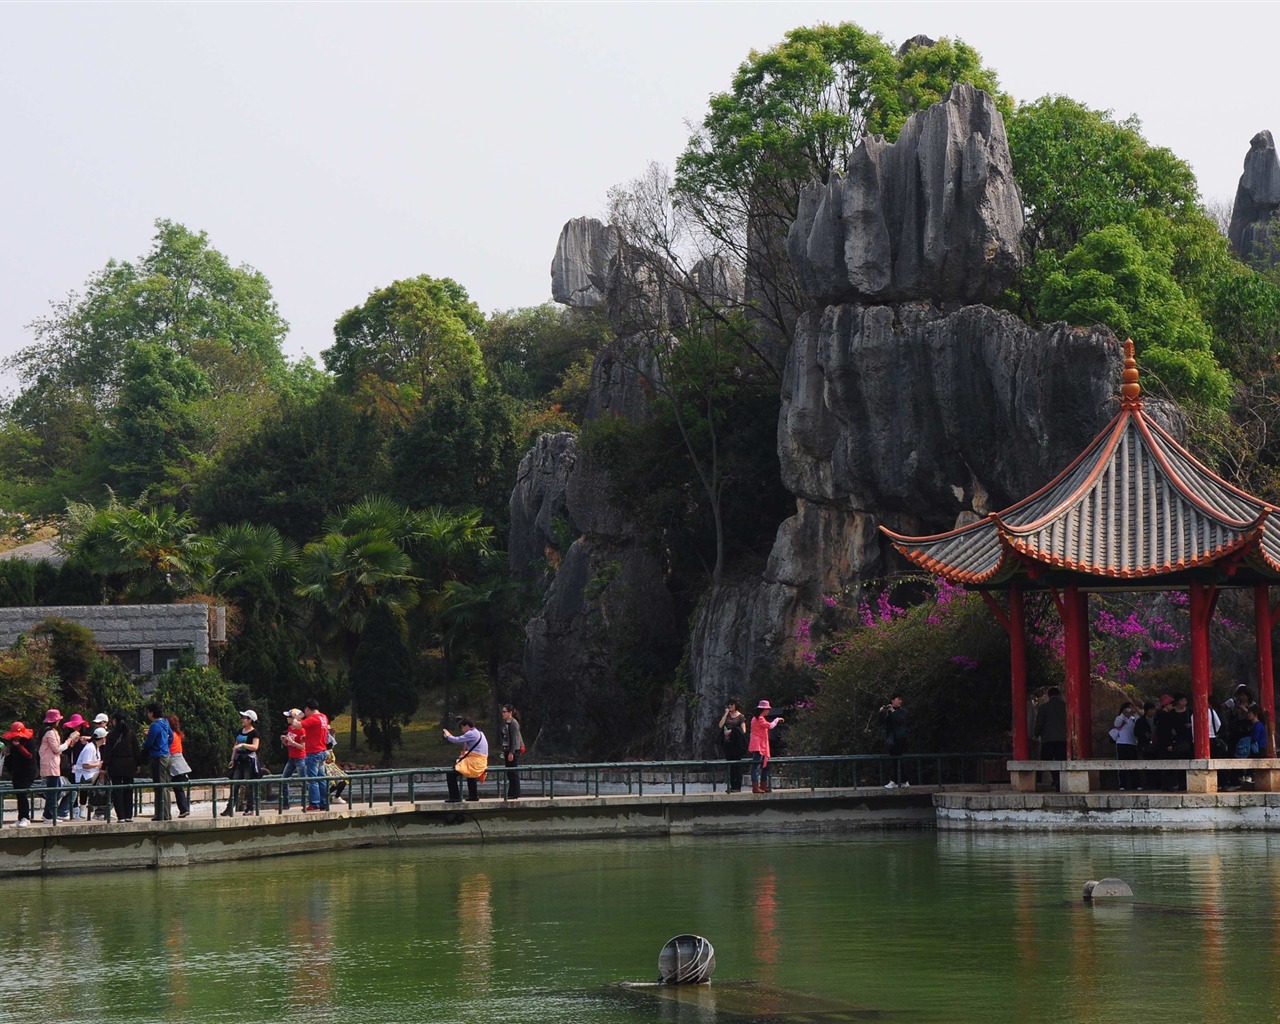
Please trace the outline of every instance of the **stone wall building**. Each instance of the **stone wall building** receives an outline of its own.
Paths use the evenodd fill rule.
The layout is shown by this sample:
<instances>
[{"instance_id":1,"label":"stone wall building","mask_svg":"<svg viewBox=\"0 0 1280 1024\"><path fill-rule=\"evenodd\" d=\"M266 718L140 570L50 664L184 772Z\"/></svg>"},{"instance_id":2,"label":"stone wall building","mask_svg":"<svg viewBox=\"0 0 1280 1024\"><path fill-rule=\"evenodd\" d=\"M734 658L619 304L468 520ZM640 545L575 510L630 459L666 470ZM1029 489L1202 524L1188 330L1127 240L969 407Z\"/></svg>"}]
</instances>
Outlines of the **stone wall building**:
<instances>
[{"instance_id":1,"label":"stone wall building","mask_svg":"<svg viewBox=\"0 0 1280 1024\"><path fill-rule=\"evenodd\" d=\"M163 671L185 654L193 654L196 665L207 666L210 661L211 644L224 642L226 637L226 608L198 604L169 604L165 605L115 605L0 608L0 645L9 646L37 623L48 618L64 619L92 629L97 647L120 660L127 670L143 677L150 678Z\"/></svg>"}]
</instances>

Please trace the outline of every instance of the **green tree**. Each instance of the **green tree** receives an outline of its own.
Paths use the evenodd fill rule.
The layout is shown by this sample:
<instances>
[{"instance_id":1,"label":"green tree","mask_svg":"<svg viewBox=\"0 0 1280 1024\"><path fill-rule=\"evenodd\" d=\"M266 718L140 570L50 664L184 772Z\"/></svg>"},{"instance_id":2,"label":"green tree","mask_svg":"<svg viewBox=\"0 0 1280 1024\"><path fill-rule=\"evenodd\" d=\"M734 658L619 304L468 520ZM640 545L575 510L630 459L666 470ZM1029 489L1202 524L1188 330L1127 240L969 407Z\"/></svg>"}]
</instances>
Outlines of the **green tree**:
<instances>
[{"instance_id":1,"label":"green tree","mask_svg":"<svg viewBox=\"0 0 1280 1024\"><path fill-rule=\"evenodd\" d=\"M120 710L130 722L140 717L139 710L142 700L142 695L135 679L131 676L118 659L110 655L101 655L89 665L86 678L87 696L87 707L97 712L101 711L110 715Z\"/></svg>"},{"instance_id":2,"label":"green tree","mask_svg":"<svg viewBox=\"0 0 1280 1024\"><path fill-rule=\"evenodd\" d=\"M412 659L404 635L404 623L389 605L379 602L371 608L354 654L351 667L351 687L365 734L373 748L381 752L384 764L390 764L394 746L400 742L402 727L410 721L418 703L418 692L414 683Z\"/></svg>"},{"instance_id":3,"label":"green tree","mask_svg":"<svg viewBox=\"0 0 1280 1024\"><path fill-rule=\"evenodd\" d=\"M1142 244L1129 229L1119 224L1092 231L1062 259L1061 269L1048 276L1040 292L1039 309L1044 318L1082 325L1106 324L1123 337L1134 338L1146 373L1163 383L1170 393L1208 406L1225 407L1231 393L1231 380L1213 359L1211 330L1173 277L1171 254Z\"/></svg>"},{"instance_id":4,"label":"green tree","mask_svg":"<svg viewBox=\"0 0 1280 1024\"><path fill-rule=\"evenodd\" d=\"M363 494L386 491L390 474L386 452L389 434L375 416L360 409L355 401L330 389L315 399L289 398L248 438L198 475L192 495L192 507L203 524L246 522L269 523L298 545L315 538L331 509L356 501Z\"/></svg>"},{"instance_id":5,"label":"green tree","mask_svg":"<svg viewBox=\"0 0 1280 1024\"><path fill-rule=\"evenodd\" d=\"M610 339L612 333L606 320L594 310L578 310L547 303L539 306L496 312L488 317L479 336L479 343L489 375L498 382L507 394L526 402L546 399L564 382L566 375L574 365L599 352Z\"/></svg>"},{"instance_id":6,"label":"green tree","mask_svg":"<svg viewBox=\"0 0 1280 1024\"><path fill-rule=\"evenodd\" d=\"M113 495L110 504L101 510L82 504L69 505L64 525L62 542L74 559L105 581L105 586L113 600L123 603L151 603L172 601L177 595L197 589L208 576L211 547L208 537L198 532L194 516L165 504L154 508L124 505Z\"/></svg>"},{"instance_id":7,"label":"green tree","mask_svg":"<svg viewBox=\"0 0 1280 1024\"><path fill-rule=\"evenodd\" d=\"M226 683L218 669L201 667L185 659L159 674L152 699L161 703L166 712L178 715L184 730L184 754L191 765L195 776L206 778L224 775L239 720Z\"/></svg>"},{"instance_id":8,"label":"green tree","mask_svg":"<svg viewBox=\"0 0 1280 1024\"><path fill-rule=\"evenodd\" d=\"M299 556L297 594L307 602L312 612L312 628L323 650L349 672L356 645L374 605L383 604L400 612L418 603L417 581L411 571L413 562L404 549L411 513L382 498L370 498L357 503L327 518L324 536L306 545ZM353 692L351 750L356 749L356 725L359 709Z\"/></svg>"},{"instance_id":9,"label":"green tree","mask_svg":"<svg viewBox=\"0 0 1280 1024\"><path fill-rule=\"evenodd\" d=\"M206 440L202 425L193 414L193 402L209 393L209 383L199 368L189 359L157 343L126 342L122 382L116 402L101 438L101 458L106 465L105 482L127 498L135 498L149 489L171 496L181 492L197 454Z\"/></svg>"},{"instance_id":10,"label":"green tree","mask_svg":"<svg viewBox=\"0 0 1280 1024\"><path fill-rule=\"evenodd\" d=\"M249 378L257 389L267 380L279 388L294 387L297 375L286 365L280 346L288 327L279 315L266 278L248 266L237 267L210 245L206 235L161 219L150 251L134 263L113 260L86 282L85 291L54 304L52 313L30 325L36 341L5 361L5 368L19 379L21 389L4 410L0 447L8 478L22 501L52 511L67 494L79 497L102 483L96 441L119 402L129 366L128 345L153 346L192 362L204 372L236 359L254 369ZM210 444L223 438L218 432L209 433Z\"/></svg>"},{"instance_id":11,"label":"green tree","mask_svg":"<svg viewBox=\"0 0 1280 1024\"><path fill-rule=\"evenodd\" d=\"M516 582L498 576L491 576L476 582L446 581L438 597L444 645L456 661L461 649L473 650L481 660L489 686L491 722L497 725L501 701L499 671L502 658L515 654L524 634L521 628L519 600L522 589Z\"/></svg>"},{"instance_id":12,"label":"green tree","mask_svg":"<svg viewBox=\"0 0 1280 1024\"><path fill-rule=\"evenodd\" d=\"M478 381L484 378L483 362L476 337L485 320L462 286L450 279L423 275L376 290L361 306L346 311L334 325L335 344L321 354L326 366L335 376L340 389L407 421L417 404L429 401L438 384L458 376L469 376Z\"/></svg>"}]
</instances>

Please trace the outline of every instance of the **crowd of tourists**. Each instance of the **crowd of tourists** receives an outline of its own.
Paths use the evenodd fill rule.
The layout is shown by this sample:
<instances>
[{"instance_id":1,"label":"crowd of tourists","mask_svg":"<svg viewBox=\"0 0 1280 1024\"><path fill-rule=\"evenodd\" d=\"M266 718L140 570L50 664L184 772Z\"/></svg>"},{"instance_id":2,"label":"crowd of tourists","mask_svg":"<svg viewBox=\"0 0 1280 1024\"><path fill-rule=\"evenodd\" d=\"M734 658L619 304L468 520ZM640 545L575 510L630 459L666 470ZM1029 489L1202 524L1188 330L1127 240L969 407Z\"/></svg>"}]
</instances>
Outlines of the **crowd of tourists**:
<instances>
[{"instance_id":1,"label":"crowd of tourists","mask_svg":"<svg viewBox=\"0 0 1280 1024\"><path fill-rule=\"evenodd\" d=\"M1193 707L1186 693L1176 692L1143 702L1141 708L1132 701L1122 702L1109 733L1118 759L1129 761L1185 760L1194 757L1195 735ZM1218 706L1211 700L1207 709L1210 757L1244 759L1266 756L1268 731L1265 713L1244 684ZM1042 760L1065 760L1067 755L1067 707L1056 686L1037 707L1033 729ZM1173 791L1185 788L1184 772L1136 765L1134 769L1117 772L1117 787L1120 791L1146 789ZM1253 782L1250 772L1232 769L1220 772L1220 788L1233 792Z\"/></svg>"},{"instance_id":2,"label":"crowd of tourists","mask_svg":"<svg viewBox=\"0 0 1280 1024\"><path fill-rule=\"evenodd\" d=\"M17 828L33 824L33 806L43 794L42 824L54 825L67 820L133 821L135 810L135 779L149 777L155 785L152 821L171 821L175 803L178 819L191 816L191 787L192 769L184 754L184 731L179 717L155 702L146 705L144 728L136 729L125 712L97 713L90 722L77 712L66 719L58 708L48 709L38 730L16 720L4 735L3 768L11 779L18 810ZM341 799L346 777L334 755L335 740L327 719L313 700L304 707L285 711L286 725L278 737L288 756L281 778L299 777L298 788L305 793L303 811L328 811L331 799ZM226 773L232 782L223 816L258 813L259 786L250 782L266 776L266 744L259 735L257 712L242 710ZM285 810L292 805L287 784L280 795Z\"/></svg>"}]
</instances>

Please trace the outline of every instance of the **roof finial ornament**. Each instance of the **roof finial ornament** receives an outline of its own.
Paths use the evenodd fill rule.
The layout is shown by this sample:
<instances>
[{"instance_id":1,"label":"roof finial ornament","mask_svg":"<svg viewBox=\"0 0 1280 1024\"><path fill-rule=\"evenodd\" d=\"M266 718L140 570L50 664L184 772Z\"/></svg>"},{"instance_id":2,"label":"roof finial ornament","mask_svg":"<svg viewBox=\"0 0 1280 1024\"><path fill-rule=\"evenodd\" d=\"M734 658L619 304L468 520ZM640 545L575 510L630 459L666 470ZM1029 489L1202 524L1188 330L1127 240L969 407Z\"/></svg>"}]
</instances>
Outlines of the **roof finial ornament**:
<instances>
[{"instance_id":1,"label":"roof finial ornament","mask_svg":"<svg viewBox=\"0 0 1280 1024\"><path fill-rule=\"evenodd\" d=\"M1138 408L1142 407L1141 388L1139 381L1139 374L1134 353L1134 342L1129 338L1125 344L1125 360L1121 386L1122 405L1127 407Z\"/></svg>"}]
</instances>

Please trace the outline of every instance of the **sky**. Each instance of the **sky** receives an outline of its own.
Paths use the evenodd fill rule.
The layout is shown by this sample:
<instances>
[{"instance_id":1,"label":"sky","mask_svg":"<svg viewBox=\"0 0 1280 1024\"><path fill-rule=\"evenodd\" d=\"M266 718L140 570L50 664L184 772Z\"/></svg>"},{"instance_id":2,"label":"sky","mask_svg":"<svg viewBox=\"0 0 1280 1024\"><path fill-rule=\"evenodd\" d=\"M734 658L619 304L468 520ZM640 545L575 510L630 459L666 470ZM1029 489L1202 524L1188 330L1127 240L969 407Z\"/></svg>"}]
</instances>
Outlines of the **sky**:
<instances>
[{"instance_id":1,"label":"sky","mask_svg":"<svg viewBox=\"0 0 1280 1024\"><path fill-rule=\"evenodd\" d=\"M604 216L608 188L639 176L652 160L672 166L712 94L729 88L733 72L752 50L767 50L795 26L854 21L895 44L918 34L959 37L977 49L1017 101L1055 93L1141 120L1148 139L1191 163L1207 200L1231 200L1252 135L1265 128L1280 133L1280 93L1269 49L1280 28L1280 6L1266 3L1073 3L200 3L0 3L0 226L0 359L33 341L27 325L113 258L133 260L148 251L158 217L201 231L233 262L265 273L290 329L288 356L315 355L332 343L332 322L379 287L420 274L453 277L487 313L550 300L550 262L562 224L577 215Z\"/></svg>"}]
</instances>

